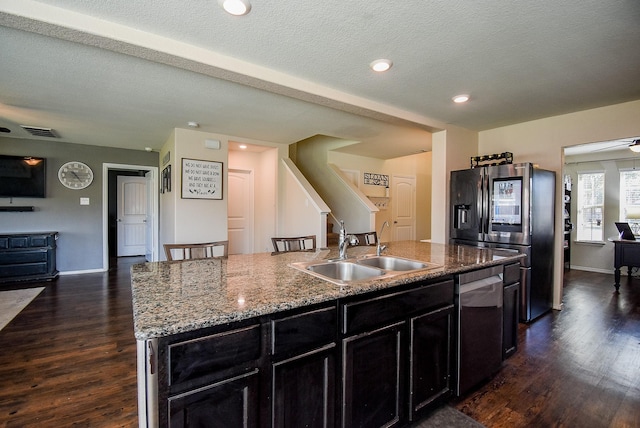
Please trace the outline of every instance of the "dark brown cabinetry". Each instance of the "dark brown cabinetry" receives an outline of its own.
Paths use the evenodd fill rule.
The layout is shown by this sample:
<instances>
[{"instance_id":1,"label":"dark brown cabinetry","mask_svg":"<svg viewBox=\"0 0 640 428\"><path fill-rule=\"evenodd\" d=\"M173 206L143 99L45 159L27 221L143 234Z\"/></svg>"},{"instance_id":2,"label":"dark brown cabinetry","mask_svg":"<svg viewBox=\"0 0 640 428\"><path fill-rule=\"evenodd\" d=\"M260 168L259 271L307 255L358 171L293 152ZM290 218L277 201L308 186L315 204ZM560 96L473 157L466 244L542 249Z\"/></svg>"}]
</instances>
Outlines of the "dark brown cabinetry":
<instances>
[{"instance_id":1,"label":"dark brown cabinetry","mask_svg":"<svg viewBox=\"0 0 640 428\"><path fill-rule=\"evenodd\" d=\"M436 406L451 393L455 333L454 324L454 285L451 276L404 286L400 291L387 291L346 298L328 303L275 314L235 323L157 339L157 364L153 363L155 351L149 359L152 373L157 371L158 425L162 427L236 426L241 427L382 427L405 426Z\"/></svg>"},{"instance_id":2,"label":"dark brown cabinetry","mask_svg":"<svg viewBox=\"0 0 640 428\"><path fill-rule=\"evenodd\" d=\"M263 348L263 330L261 324L251 324L226 331L202 331L199 335L191 333L166 337L158 341L159 416L160 426L167 426L173 428L212 426L214 422L220 426L259 427L260 407L259 390Z\"/></svg>"},{"instance_id":3,"label":"dark brown cabinetry","mask_svg":"<svg viewBox=\"0 0 640 428\"><path fill-rule=\"evenodd\" d=\"M447 396L451 392L452 350L454 336L452 332L454 288L452 279L433 283L425 282L414 284L414 288L408 290L366 299L361 298L341 305L343 344L342 427L358 426L377 427L403 426L408 421L415 420L418 414L437 404L437 398Z\"/></svg>"},{"instance_id":4,"label":"dark brown cabinetry","mask_svg":"<svg viewBox=\"0 0 640 428\"><path fill-rule=\"evenodd\" d=\"M228 427L255 428L259 426L258 372L255 370L250 373L222 381L191 392L170 397L168 401L169 410L169 426L173 428L200 427L204 428L214 426Z\"/></svg>"},{"instance_id":5,"label":"dark brown cabinetry","mask_svg":"<svg viewBox=\"0 0 640 428\"><path fill-rule=\"evenodd\" d=\"M454 320L454 305L448 305L436 310L410 319L410 362L409 372L410 386L409 401L410 417L412 421L418 419L417 415L423 410L440 398L448 396L452 390L452 380L451 375L454 362L453 357L452 343Z\"/></svg>"},{"instance_id":6,"label":"dark brown cabinetry","mask_svg":"<svg viewBox=\"0 0 640 428\"><path fill-rule=\"evenodd\" d=\"M520 276L521 274L520 263L515 263L504 266L504 273L503 308L503 360L514 354L517 350L518 333L519 311L520 287Z\"/></svg>"},{"instance_id":7,"label":"dark brown cabinetry","mask_svg":"<svg viewBox=\"0 0 640 428\"><path fill-rule=\"evenodd\" d=\"M40 232L36 233L5 234L0 235L0 283L7 282L37 280L52 280L57 278L59 272L56 267L56 248L57 232Z\"/></svg>"},{"instance_id":8,"label":"dark brown cabinetry","mask_svg":"<svg viewBox=\"0 0 640 428\"><path fill-rule=\"evenodd\" d=\"M404 323L397 323L380 329L348 338L343 341L343 358L345 370L343 380L342 427L388 427L399 426L404 410L401 406L403 402L403 331Z\"/></svg>"},{"instance_id":9,"label":"dark brown cabinetry","mask_svg":"<svg viewBox=\"0 0 640 428\"><path fill-rule=\"evenodd\" d=\"M270 407L271 419L269 426L281 428L313 427L324 428L334 427L335 421L335 400L337 317L336 305L272 320L271 321L272 352L271 383L273 393Z\"/></svg>"}]
</instances>

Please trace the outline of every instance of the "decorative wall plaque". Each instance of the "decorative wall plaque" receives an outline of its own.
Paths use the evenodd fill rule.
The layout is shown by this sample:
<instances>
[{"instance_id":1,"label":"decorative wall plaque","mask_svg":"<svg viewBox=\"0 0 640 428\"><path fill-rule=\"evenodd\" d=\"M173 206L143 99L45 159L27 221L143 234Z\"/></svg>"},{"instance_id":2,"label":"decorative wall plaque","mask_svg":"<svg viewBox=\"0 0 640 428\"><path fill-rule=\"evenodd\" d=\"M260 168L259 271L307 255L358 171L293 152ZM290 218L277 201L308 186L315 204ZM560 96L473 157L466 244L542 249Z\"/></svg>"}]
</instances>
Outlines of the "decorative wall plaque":
<instances>
[{"instance_id":1,"label":"decorative wall plaque","mask_svg":"<svg viewBox=\"0 0 640 428\"><path fill-rule=\"evenodd\" d=\"M388 175L372 173L364 172L364 184L369 185L373 185L387 187L389 186L389 177Z\"/></svg>"},{"instance_id":2,"label":"decorative wall plaque","mask_svg":"<svg viewBox=\"0 0 640 428\"><path fill-rule=\"evenodd\" d=\"M184 199L215 199L219 200L223 199L222 191L223 179L223 162L200 160L182 158L182 190L181 197Z\"/></svg>"}]
</instances>

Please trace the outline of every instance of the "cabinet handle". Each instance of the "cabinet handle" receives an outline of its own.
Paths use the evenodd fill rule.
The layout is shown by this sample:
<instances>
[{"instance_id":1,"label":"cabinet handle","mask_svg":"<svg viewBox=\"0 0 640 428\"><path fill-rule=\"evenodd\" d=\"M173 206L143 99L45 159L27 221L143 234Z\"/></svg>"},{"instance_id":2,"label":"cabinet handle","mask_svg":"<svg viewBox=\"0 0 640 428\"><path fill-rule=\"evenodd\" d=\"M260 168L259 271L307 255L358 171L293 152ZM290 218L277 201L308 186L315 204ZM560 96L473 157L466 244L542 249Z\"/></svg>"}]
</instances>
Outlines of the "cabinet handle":
<instances>
[{"instance_id":1,"label":"cabinet handle","mask_svg":"<svg viewBox=\"0 0 640 428\"><path fill-rule=\"evenodd\" d=\"M156 370L156 357L155 352L153 346L153 345L150 341L148 342L147 343L148 349L149 367L150 373L148 374L155 374Z\"/></svg>"}]
</instances>

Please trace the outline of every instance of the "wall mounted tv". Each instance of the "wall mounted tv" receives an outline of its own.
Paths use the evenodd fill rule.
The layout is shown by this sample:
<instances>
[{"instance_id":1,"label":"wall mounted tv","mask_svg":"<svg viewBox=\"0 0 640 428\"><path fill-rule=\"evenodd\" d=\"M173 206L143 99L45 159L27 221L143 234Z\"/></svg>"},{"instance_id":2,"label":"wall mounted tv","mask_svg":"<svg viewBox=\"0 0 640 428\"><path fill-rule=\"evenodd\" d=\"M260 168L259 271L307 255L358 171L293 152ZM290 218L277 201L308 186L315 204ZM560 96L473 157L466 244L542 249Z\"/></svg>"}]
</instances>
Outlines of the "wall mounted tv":
<instances>
[{"instance_id":1,"label":"wall mounted tv","mask_svg":"<svg viewBox=\"0 0 640 428\"><path fill-rule=\"evenodd\" d=\"M37 157L0 155L0 197L21 197L42 198L46 197L46 159Z\"/></svg>"}]
</instances>

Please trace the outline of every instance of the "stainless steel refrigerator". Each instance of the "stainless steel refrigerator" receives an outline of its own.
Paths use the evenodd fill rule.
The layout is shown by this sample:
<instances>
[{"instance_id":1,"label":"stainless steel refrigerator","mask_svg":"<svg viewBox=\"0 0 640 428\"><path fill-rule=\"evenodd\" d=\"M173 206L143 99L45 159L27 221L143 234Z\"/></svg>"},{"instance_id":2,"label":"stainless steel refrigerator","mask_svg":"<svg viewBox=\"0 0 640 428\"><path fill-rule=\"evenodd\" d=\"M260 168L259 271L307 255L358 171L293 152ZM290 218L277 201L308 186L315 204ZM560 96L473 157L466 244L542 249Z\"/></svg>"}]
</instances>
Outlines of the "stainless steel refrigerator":
<instances>
[{"instance_id":1,"label":"stainless steel refrigerator","mask_svg":"<svg viewBox=\"0 0 640 428\"><path fill-rule=\"evenodd\" d=\"M479 167L451 172L450 204L450 239L452 243L491 247L520 252L526 255L521 264L520 298L519 317L522 322L530 322L551 309L553 296L555 188L555 172L535 168L531 163L521 163Z\"/></svg>"}]
</instances>

